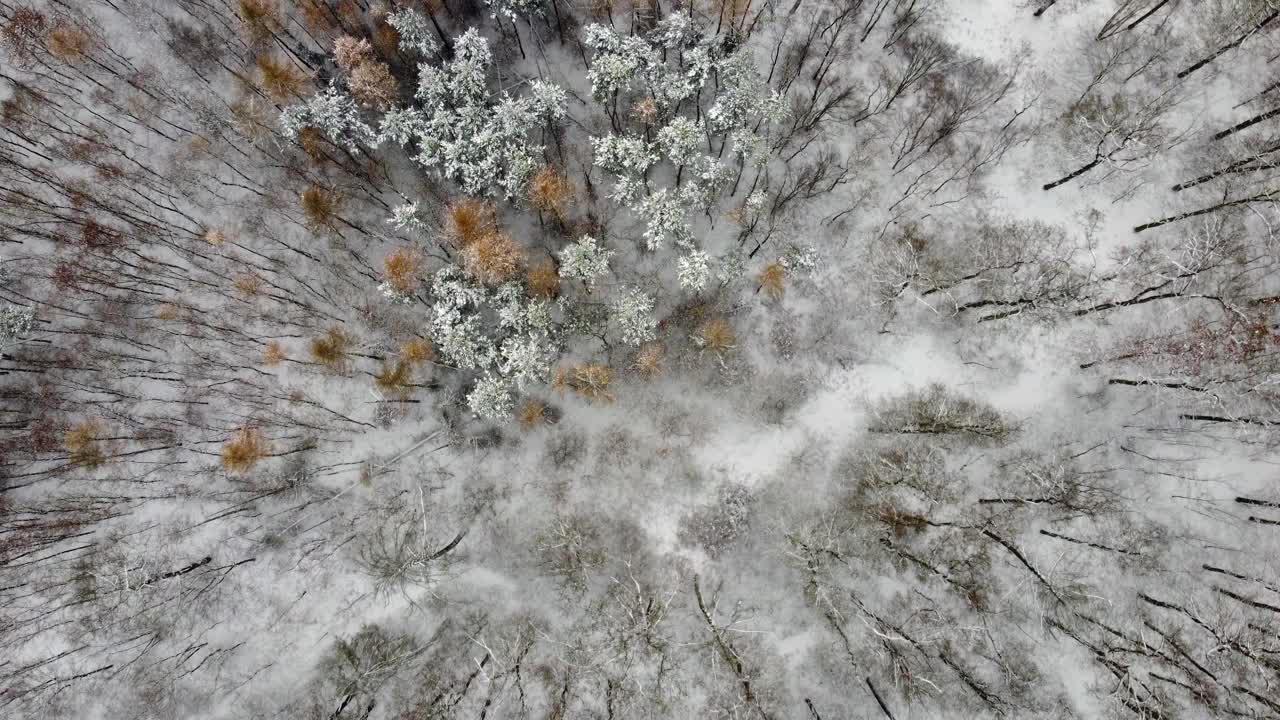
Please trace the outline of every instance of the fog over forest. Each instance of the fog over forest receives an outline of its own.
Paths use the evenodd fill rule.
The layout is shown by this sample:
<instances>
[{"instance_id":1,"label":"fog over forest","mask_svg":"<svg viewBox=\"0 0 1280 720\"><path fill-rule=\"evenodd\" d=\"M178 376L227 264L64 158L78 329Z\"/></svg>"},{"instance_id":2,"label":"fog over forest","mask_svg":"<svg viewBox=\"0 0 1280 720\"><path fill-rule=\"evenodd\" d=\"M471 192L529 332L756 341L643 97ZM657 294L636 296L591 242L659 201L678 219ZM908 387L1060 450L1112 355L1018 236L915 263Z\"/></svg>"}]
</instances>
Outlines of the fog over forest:
<instances>
[{"instance_id":1,"label":"fog over forest","mask_svg":"<svg viewBox=\"0 0 1280 720\"><path fill-rule=\"evenodd\" d=\"M0 718L16 720L1280 720L1280 0L0 0Z\"/></svg>"}]
</instances>

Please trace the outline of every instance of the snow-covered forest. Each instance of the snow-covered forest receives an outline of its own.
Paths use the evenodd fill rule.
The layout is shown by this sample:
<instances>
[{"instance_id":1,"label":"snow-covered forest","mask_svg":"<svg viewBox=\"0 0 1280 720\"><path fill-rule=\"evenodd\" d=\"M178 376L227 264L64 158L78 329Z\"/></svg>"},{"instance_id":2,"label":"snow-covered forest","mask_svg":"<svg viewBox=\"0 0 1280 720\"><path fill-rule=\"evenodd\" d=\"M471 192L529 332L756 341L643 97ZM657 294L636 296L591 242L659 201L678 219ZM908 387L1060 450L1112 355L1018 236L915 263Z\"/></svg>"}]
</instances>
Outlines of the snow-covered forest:
<instances>
[{"instance_id":1,"label":"snow-covered forest","mask_svg":"<svg viewBox=\"0 0 1280 720\"><path fill-rule=\"evenodd\" d=\"M1280 0L0 0L0 716L7 719L592 720L675 718L788 720L1280 718Z\"/></svg>"}]
</instances>

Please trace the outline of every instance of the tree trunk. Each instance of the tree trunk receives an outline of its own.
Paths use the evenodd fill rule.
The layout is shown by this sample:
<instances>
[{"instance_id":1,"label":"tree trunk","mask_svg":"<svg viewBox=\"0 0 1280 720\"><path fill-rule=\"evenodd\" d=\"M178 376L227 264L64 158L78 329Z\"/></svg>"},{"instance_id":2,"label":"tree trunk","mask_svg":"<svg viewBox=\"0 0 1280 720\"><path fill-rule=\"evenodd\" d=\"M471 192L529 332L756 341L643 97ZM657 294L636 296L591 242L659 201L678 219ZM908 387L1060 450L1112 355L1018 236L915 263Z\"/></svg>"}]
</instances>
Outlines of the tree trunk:
<instances>
[{"instance_id":1,"label":"tree trunk","mask_svg":"<svg viewBox=\"0 0 1280 720\"><path fill-rule=\"evenodd\" d=\"M1211 140L1215 141L1222 139L1254 125L1267 120L1280 114L1280 108L1276 108L1241 122L1234 126L1228 129L1215 134Z\"/></svg>"},{"instance_id":2,"label":"tree trunk","mask_svg":"<svg viewBox=\"0 0 1280 720\"><path fill-rule=\"evenodd\" d=\"M1263 194L1238 200L1227 201L1205 208L1168 217L1135 227L1133 232L1138 233L1170 223L1210 213L1228 207L1269 200L1280 193L1280 188Z\"/></svg>"},{"instance_id":3,"label":"tree trunk","mask_svg":"<svg viewBox=\"0 0 1280 720\"><path fill-rule=\"evenodd\" d=\"M1202 68L1230 50L1242 44L1250 35L1266 26L1280 16L1280 10L1277 10L1259 22L1252 28L1234 41L1225 45L1213 53L1178 73L1176 77L1182 79Z\"/></svg>"},{"instance_id":4,"label":"tree trunk","mask_svg":"<svg viewBox=\"0 0 1280 720\"><path fill-rule=\"evenodd\" d=\"M1247 158L1235 162L1216 170L1186 182L1180 183L1171 188L1174 193L1212 180L1224 175L1276 168L1277 164L1263 160L1257 165L1250 165L1264 156L1280 151L1280 144L1276 144L1258 152Z\"/></svg>"},{"instance_id":5,"label":"tree trunk","mask_svg":"<svg viewBox=\"0 0 1280 720\"><path fill-rule=\"evenodd\" d=\"M1160 0L1127 25L1123 25L1136 15L1139 11L1130 9L1136 2L1127 2L1117 9L1102 27L1096 37L1097 41L1102 41L1126 31L1130 31L1134 29L1153 15L1164 6L1168 4L1169 0Z\"/></svg>"},{"instance_id":6,"label":"tree trunk","mask_svg":"<svg viewBox=\"0 0 1280 720\"><path fill-rule=\"evenodd\" d=\"M1064 184L1088 172L1098 166L1102 162L1102 158L1099 157L1069 174L1057 180L1044 185L1042 189L1048 191Z\"/></svg>"}]
</instances>

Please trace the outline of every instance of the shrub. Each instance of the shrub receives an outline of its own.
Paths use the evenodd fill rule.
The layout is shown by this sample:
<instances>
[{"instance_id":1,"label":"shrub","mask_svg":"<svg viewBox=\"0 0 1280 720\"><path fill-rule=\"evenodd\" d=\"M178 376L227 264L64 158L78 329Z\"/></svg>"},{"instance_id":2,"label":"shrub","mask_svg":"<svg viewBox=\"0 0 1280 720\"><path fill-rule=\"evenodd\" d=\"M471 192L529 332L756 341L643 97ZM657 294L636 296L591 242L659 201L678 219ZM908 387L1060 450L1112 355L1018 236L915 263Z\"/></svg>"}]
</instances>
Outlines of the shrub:
<instances>
[{"instance_id":1,"label":"shrub","mask_svg":"<svg viewBox=\"0 0 1280 720\"><path fill-rule=\"evenodd\" d=\"M399 88L387 64L379 61L366 61L357 66L351 73L349 81L349 88L352 96L362 104L388 110L395 105L399 96Z\"/></svg>"},{"instance_id":2,"label":"shrub","mask_svg":"<svg viewBox=\"0 0 1280 720\"><path fill-rule=\"evenodd\" d=\"M583 363L572 367L566 371L559 370L554 384L561 386L566 385L584 397L590 400L604 400L611 403L615 397L608 391L613 378L613 370L608 366L601 363Z\"/></svg>"},{"instance_id":3,"label":"shrub","mask_svg":"<svg viewBox=\"0 0 1280 720\"><path fill-rule=\"evenodd\" d=\"M86 248L96 251L100 250L109 252L122 246L124 242L124 235L119 231L90 219L85 222L82 228L80 239Z\"/></svg>"},{"instance_id":4,"label":"shrub","mask_svg":"<svg viewBox=\"0 0 1280 720\"><path fill-rule=\"evenodd\" d=\"M278 341L272 340L267 342L263 354L263 363L269 366L274 366L287 359L287 357Z\"/></svg>"},{"instance_id":5,"label":"shrub","mask_svg":"<svg viewBox=\"0 0 1280 720\"><path fill-rule=\"evenodd\" d=\"M361 27L364 23L365 19L363 15L363 4L352 0L338 0L336 7L337 14L344 25L356 27Z\"/></svg>"},{"instance_id":6,"label":"shrub","mask_svg":"<svg viewBox=\"0 0 1280 720\"><path fill-rule=\"evenodd\" d=\"M97 436L100 429L99 423L95 420L89 419L73 425L66 433L64 437L64 446L68 453L70 461L77 466L92 468L101 465L106 459Z\"/></svg>"},{"instance_id":7,"label":"shrub","mask_svg":"<svg viewBox=\"0 0 1280 720\"><path fill-rule=\"evenodd\" d=\"M59 448L58 435L59 425L49 418L39 418L31 423L27 438L30 450L37 454L45 454L53 452Z\"/></svg>"},{"instance_id":8,"label":"shrub","mask_svg":"<svg viewBox=\"0 0 1280 720\"><path fill-rule=\"evenodd\" d=\"M416 290L420 282L421 259L418 253L411 248L400 248L387 255L383 262L384 279L388 286L403 295L410 295Z\"/></svg>"},{"instance_id":9,"label":"shrub","mask_svg":"<svg viewBox=\"0 0 1280 720\"><path fill-rule=\"evenodd\" d=\"M1003 418L996 409L985 403L956 394L936 382L924 388L911 391L889 400L882 405L871 427L872 432L912 434L956 434L1002 443L1017 429Z\"/></svg>"},{"instance_id":10,"label":"shrub","mask_svg":"<svg viewBox=\"0 0 1280 720\"><path fill-rule=\"evenodd\" d=\"M58 23L47 35L47 47L52 55L66 62L73 62L84 57L92 42L91 36L83 30L67 23Z\"/></svg>"},{"instance_id":11,"label":"shrub","mask_svg":"<svg viewBox=\"0 0 1280 720\"><path fill-rule=\"evenodd\" d=\"M547 260L536 264L528 269L526 277L528 293L531 297L550 299L554 298L560 293L560 279L558 270L552 261Z\"/></svg>"},{"instance_id":12,"label":"shrub","mask_svg":"<svg viewBox=\"0 0 1280 720\"><path fill-rule=\"evenodd\" d=\"M334 40L334 59L338 66L345 71L349 72L372 57L372 47L368 40L355 38L349 35L344 35Z\"/></svg>"},{"instance_id":13,"label":"shrub","mask_svg":"<svg viewBox=\"0 0 1280 720\"><path fill-rule=\"evenodd\" d=\"M635 120L646 125L652 125L657 121L658 115L658 108L654 99L650 97L646 97L635 103L632 108L632 115Z\"/></svg>"},{"instance_id":14,"label":"shrub","mask_svg":"<svg viewBox=\"0 0 1280 720\"><path fill-rule=\"evenodd\" d=\"M491 286L500 284L514 276L523 258L523 249L507 234L497 230L486 234L467 245L462 252L463 268L478 280Z\"/></svg>"},{"instance_id":15,"label":"shrub","mask_svg":"<svg viewBox=\"0 0 1280 720\"><path fill-rule=\"evenodd\" d=\"M327 141L323 132L316 127L305 127L298 129L297 142L313 163L319 164L326 159L326 147Z\"/></svg>"},{"instance_id":16,"label":"shrub","mask_svg":"<svg viewBox=\"0 0 1280 720\"><path fill-rule=\"evenodd\" d=\"M256 296L261 290L263 283L262 278L255 273L250 272L248 273L237 273L233 278L233 286L243 297L250 298Z\"/></svg>"},{"instance_id":17,"label":"shrub","mask_svg":"<svg viewBox=\"0 0 1280 720\"><path fill-rule=\"evenodd\" d=\"M385 391L404 393L408 391L412 381L412 364L402 358L394 362L383 360L382 369L373 376L376 386Z\"/></svg>"},{"instance_id":18,"label":"shrub","mask_svg":"<svg viewBox=\"0 0 1280 720\"><path fill-rule=\"evenodd\" d=\"M784 266L779 262L773 262L766 265L757 276L760 287L769 299L779 302L785 293L785 281L786 271Z\"/></svg>"},{"instance_id":19,"label":"shrub","mask_svg":"<svg viewBox=\"0 0 1280 720\"><path fill-rule=\"evenodd\" d=\"M732 349L736 342L736 336L731 325L723 318L712 318L702 324L694 337L694 341L700 348L720 354Z\"/></svg>"},{"instance_id":20,"label":"shrub","mask_svg":"<svg viewBox=\"0 0 1280 720\"><path fill-rule=\"evenodd\" d=\"M400 41L400 36L396 29L383 18L378 23L373 32L373 45L378 53L384 58L394 60L398 56Z\"/></svg>"},{"instance_id":21,"label":"shrub","mask_svg":"<svg viewBox=\"0 0 1280 720\"><path fill-rule=\"evenodd\" d=\"M400 344L400 356L402 360L415 364L424 364L434 361L437 356L434 346L430 341L422 338L415 338Z\"/></svg>"},{"instance_id":22,"label":"shrub","mask_svg":"<svg viewBox=\"0 0 1280 720\"><path fill-rule=\"evenodd\" d=\"M281 20L275 4L272 0L239 0L239 14L251 40L257 43L266 42L274 31L281 26Z\"/></svg>"},{"instance_id":23,"label":"shrub","mask_svg":"<svg viewBox=\"0 0 1280 720\"><path fill-rule=\"evenodd\" d=\"M661 343L653 342L643 345L634 358L631 367L635 371L646 377L653 377L660 373L665 359L665 348Z\"/></svg>"},{"instance_id":24,"label":"shrub","mask_svg":"<svg viewBox=\"0 0 1280 720\"><path fill-rule=\"evenodd\" d=\"M223 467L230 471L237 472L245 472L249 470L261 459L270 452L270 444L257 428L248 427L240 429L230 440L224 443L221 453L221 460Z\"/></svg>"},{"instance_id":25,"label":"shrub","mask_svg":"<svg viewBox=\"0 0 1280 720\"><path fill-rule=\"evenodd\" d=\"M558 172L551 166L544 166L531 180L529 188L529 195L530 201L534 208L542 212L548 212L558 218L563 219L568 209L574 189L572 182L566 175Z\"/></svg>"},{"instance_id":26,"label":"shrub","mask_svg":"<svg viewBox=\"0 0 1280 720\"><path fill-rule=\"evenodd\" d=\"M278 101L288 101L300 94L306 77L288 60L269 55L260 55L256 62L262 88L274 99Z\"/></svg>"},{"instance_id":27,"label":"shrub","mask_svg":"<svg viewBox=\"0 0 1280 720\"><path fill-rule=\"evenodd\" d=\"M332 30L333 22L327 4L327 0L298 0L297 5L302 17L303 23L311 30L319 33L323 33Z\"/></svg>"},{"instance_id":28,"label":"shrub","mask_svg":"<svg viewBox=\"0 0 1280 720\"><path fill-rule=\"evenodd\" d=\"M495 231L497 226L495 212L492 206L479 200L467 198L451 202L445 209L445 231L447 239L457 248L464 248Z\"/></svg>"},{"instance_id":29,"label":"shrub","mask_svg":"<svg viewBox=\"0 0 1280 720\"><path fill-rule=\"evenodd\" d=\"M518 413L518 421L523 429L530 430L542 425L551 423L548 404L536 399L529 399L523 403Z\"/></svg>"},{"instance_id":30,"label":"shrub","mask_svg":"<svg viewBox=\"0 0 1280 720\"><path fill-rule=\"evenodd\" d=\"M334 369L341 368L345 361L347 350L350 340L341 328L333 327L326 331L324 335L313 339L310 344L311 355L315 361Z\"/></svg>"},{"instance_id":31,"label":"shrub","mask_svg":"<svg viewBox=\"0 0 1280 720\"><path fill-rule=\"evenodd\" d=\"M0 30L0 44L8 51L15 62L21 64L31 63L38 56L42 41L46 35L49 21L44 14L34 8L22 5L11 8L7 21Z\"/></svg>"},{"instance_id":32,"label":"shrub","mask_svg":"<svg viewBox=\"0 0 1280 720\"><path fill-rule=\"evenodd\" d=\"M328 227L332 226L341 202L341 197L338 193L316 185L311 185L302 192L300 199L300 203L309 224L312 228Z\"/></svg>"}]
</instances>

